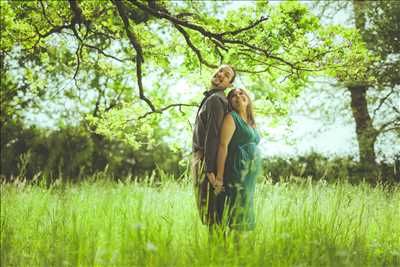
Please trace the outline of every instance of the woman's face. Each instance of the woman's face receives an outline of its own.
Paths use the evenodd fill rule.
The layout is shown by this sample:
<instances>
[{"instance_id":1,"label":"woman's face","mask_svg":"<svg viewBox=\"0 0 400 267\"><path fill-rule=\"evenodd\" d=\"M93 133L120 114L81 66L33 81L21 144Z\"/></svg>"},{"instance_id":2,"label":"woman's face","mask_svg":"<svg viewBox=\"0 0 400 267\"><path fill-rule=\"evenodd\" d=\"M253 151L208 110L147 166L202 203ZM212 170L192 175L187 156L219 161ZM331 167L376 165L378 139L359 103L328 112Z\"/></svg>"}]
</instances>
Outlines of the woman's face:
<instances>
[{"instance_id":1,"label":"woman's face","mask_svg":"<svg viewBox=\"0 0 400 267\"><path fill-rule=\"evenodd\" d=\"M231 98L231 102L232 106L235 110L247 109L246 108L249 102L249 100L245 93L241 90L239 89L235 89Z\"/></svg>"}]
</instances>

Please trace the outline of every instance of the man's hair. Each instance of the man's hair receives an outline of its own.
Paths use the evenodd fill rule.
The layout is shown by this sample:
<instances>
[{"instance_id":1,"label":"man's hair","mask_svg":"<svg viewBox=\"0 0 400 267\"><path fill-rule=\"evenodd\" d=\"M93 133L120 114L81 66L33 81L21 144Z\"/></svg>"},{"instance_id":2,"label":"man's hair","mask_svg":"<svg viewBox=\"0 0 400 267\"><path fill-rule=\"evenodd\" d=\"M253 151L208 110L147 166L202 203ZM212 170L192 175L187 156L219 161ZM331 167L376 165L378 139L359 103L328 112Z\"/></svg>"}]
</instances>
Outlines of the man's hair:
<instances>
[{"instance_id":1,"label":"man's hair","mask_svg":"<svg viewBox=\"0 0 400 267\"><path fill-rule=\"evenodd\" d=\"M228 65L232 70L233 71L233 75L231 80L230 83L233 83L236 77L236 72L234 68L230 65Z\"/></svg>"}]
</instances>

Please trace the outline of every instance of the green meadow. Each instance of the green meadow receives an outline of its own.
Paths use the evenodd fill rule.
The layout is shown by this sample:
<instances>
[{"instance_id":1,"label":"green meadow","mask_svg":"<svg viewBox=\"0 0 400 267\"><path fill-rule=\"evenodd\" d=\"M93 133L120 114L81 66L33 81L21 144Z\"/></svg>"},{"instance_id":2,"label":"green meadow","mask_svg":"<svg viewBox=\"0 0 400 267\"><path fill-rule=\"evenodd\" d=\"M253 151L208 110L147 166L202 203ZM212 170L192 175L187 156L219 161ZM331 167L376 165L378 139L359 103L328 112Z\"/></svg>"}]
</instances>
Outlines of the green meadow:
<instances>
[{"instance_id":1,"label":"green meadow","mask_svg":"<svg viewBox=\"0 0 400 267\"><path fill-rule=\"evenodd\" d=\"M195 205L190 180L186 178L180 181L168 179L158 184L151 179L139 183L127 179L123 181L94 180L73 184L55 182L49 188L43 185L22 182L6 183L1 184L1 266L400 266L400 188L379 186L374 187L364 184L354 186L344 182L330 184L325 182L297 181L273 183L265 182L257 184L256 199L256 212L257 226L254 231L238 233L232 232L225 238L219 234L210 239L207 228L200 223Z\"/></svg>"}]
</instances>

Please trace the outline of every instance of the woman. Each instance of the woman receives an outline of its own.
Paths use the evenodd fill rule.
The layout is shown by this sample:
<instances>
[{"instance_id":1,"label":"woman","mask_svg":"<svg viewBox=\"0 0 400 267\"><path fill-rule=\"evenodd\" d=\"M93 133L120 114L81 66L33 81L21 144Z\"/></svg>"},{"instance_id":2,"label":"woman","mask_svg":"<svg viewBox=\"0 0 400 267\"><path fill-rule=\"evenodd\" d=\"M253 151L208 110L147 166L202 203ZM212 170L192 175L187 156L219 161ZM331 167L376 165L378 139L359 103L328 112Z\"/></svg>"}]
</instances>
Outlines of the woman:
<instances>
[{"instance_id":1,"label":"woman","mask_svg":"<svg viewBox=\"0 0 400 267\"><path fill-rule=\"evenodd\" d=\"M260 137L256 129L251 101L247 93L242 89L233 89L228 94L228 106L231 111L225 116L221 131L220 142L218 150L217 163L216 192L226 191L222 194L224 201L224 220L230 229L241 230L251 230L255 228L254 203L254 196L256 177L260 174L261 166L260 157L257 149L257 145L260 141Z\"/></svg>"}]
</instances>

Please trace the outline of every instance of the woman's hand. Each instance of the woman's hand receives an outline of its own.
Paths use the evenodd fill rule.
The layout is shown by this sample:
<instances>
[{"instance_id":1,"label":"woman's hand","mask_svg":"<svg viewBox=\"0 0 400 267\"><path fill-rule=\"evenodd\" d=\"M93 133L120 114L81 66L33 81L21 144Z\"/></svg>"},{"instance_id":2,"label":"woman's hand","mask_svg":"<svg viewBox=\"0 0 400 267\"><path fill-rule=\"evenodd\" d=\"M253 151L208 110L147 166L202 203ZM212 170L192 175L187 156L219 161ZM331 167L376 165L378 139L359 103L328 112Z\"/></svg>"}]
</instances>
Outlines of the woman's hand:
<instances>
[{"instance_id":1,"label":"woman's hand","mask_svg":"<svg viewBox=\"0 0 400 267\"><path fill-rule=\"evenodd\" d=\"M212 172L207 172L207 177L212 186L215 187L216 179L215 174Z\"/></svg>"},{"instance_id":2,"label":"woman's hand","mask_svg":"<svg viewBox=\"0 0 400 267\"><path fill-rule=\"evenodd\" d=\"M223 178L218 176L215 179L214 190L215 194L219 194L219 193L224 191L225 190L223 184Z\"/></svg>"}]
</instances>

